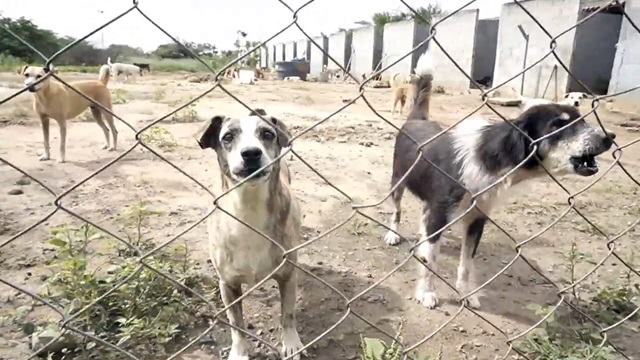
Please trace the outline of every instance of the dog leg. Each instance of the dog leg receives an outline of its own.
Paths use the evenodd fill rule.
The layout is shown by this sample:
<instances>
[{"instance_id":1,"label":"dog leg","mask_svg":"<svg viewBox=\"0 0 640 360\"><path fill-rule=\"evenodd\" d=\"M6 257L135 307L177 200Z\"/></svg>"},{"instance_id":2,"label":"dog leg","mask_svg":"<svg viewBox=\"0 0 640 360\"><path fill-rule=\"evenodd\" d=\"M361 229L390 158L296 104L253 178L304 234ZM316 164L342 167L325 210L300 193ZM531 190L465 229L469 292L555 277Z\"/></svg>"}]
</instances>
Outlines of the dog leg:
<instances>
[{"instance_id":1,"label":"dog leg","mask_svg":"<svg viewBox=\"0 0 640 360\"><path fill-rule=\"evenodd\" d=\"M433 309L438 305L438 300L433 282L433 273L421 263L419 264L420 270L419 279L416 291L416 298L417 302L428 308ZM424 242L428 235L421 238L420 242L424 241L417 248L415 254L420 260L428 265L432 271L437 271L437 257L439 253L441 234L438 234ZM429 214L427 219L426 229L428 234L433 234L438 231L446 225L448 217L445 209L434 208Z\"/></svg>"},{"instance_id":2,"label":"dog leg","mask_svg":"<svg viewBox=\"0 0 640 360\"><path fill-rule=\"evenodd\" d=\"M228 360L249 360L249 353L251 345L242 332L234 328L231 328L232 343L229 355ZM226 307L242 295L242 290L240 284L236 287L230 285L226 283L220 282L219 285L222 301ZM245 329L243 315L242 302L239 302L227 309L226 313L230 324L241 329Z\"/></svg>"},{"instance_id":3,"label":"dog leg","mask_svg":"<svg viewBox=\"0 0 640 360\"><path fill-rule=\"evenodd\" d=\"M67 121L63 120L61 121L57 121L59 128L60 137L59 152L59 157L57 160L58 163L65 163L66 142L67 130L66 126L66 122Z\"/></svg>"},{"instance_id":4,"label":"dog leg","mask_svg":"<svg viewBox=\"0 0 640 360\"><path fill-rule=\"evenodd\" d=\"M44 152L43 153L39 158L40 161L45 161L50 159L50 145L49 138L50 140L49 132L50 118L45 115L40 115L41 125L42 125L43 137Z\"/></svg>"},{"instance_id":5,"label":"dog leg","mask_svg":"<svg viewBox=\"0 0 640 360\"><path fill-rule=\"evenodd\" d=\"M399 228L399 224L401 217L401 202L402 198L405 188L405 184L401 184L392 192L391 196L393 207L393 211L391 216L390 225L390 229L384 237L384 241L389 245L396 245L400 243L401 239L400 235L398 233ZM393 178L391 187L395 186L398 180L394 179Z\"/></svg>"},{"instance_id":6,"label":"dog leg","mask_svg":"<svg viewBox=\"0 0 640 360\"><path fill-rule=\"evenodd\" d=\"M105 124L103 118L102 120L101 110L97 108L93 107L90 107L91 112L96 122L102 130L104 134L105 139L105 143L102 148L103 149L108 149L109 147L109 130Z\"/></svg>"},{"instance_id":7,"label":"dog leg","mask_svg":"<svg viewBox=\"0 0 640 360\"><path fill-rule=\"evenodd\" d=\"M427 237L427 228L429 209L429 205L426 201L422 201L421 208L421 218L419 230L419 234L421 239L423 239Z\"/></svg>"},{"instance_id":8,"label":"dog leg","mask_svg":"<svg viewBox=\"0 0 640 360\"><path fill-rule=\"evenodd\" d=\"M285 358L299 351L303 346L296 328L295 312L296 304L296 288L297 284L296 273L296 269L292 270L291 276L285 279L277 279L281 300L281 315L282 337L282 353ZM300 360L300 353L291 359L294 360Z\"/></svg>"},{"instance_id":9,"label":"dog leg","mask_svg":"<svg viewBox=\"0 0 640 360\"><path fill-rule=\"evenodd\" d=\"M457 277L456 287L460 295L465 295L476 288L475 279L475 268L473 259L475 250L482 236L487 217L480 216L465 222L466 232L462 244ZM469 307L479 309L481 305L477 293L467 298Z\"/></svg>"},{"instance_id":10,"label":"dog leg","mask_svg":"<svg viewBox=\"0 0 640 360\"><path fill-rule=\"evenodd\" d=\"M115 151L117 148L118 132L115 126L114 119L112 115L105 111L103 115L107 122L107 124L111 133L112 139L112 143L111 147L108 147L108 151Z\"/></svg>"}]
</instances>

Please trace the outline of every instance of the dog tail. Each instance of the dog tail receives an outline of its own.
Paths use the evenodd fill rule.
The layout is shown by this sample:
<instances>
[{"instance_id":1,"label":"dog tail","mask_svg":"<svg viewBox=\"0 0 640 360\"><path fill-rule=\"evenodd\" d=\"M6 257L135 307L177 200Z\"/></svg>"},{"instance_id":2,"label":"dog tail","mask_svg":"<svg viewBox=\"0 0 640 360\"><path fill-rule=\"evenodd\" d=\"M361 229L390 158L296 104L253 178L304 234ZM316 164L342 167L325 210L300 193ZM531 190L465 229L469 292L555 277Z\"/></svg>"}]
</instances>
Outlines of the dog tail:
<instances>
[{"instance_id":1,"label":"dog tail","mask_svg":"<svg viewBox=\"0 0 640 360\"><path fill-rule=\"evenodd\" d=\"M416 79L412 81L415 88L412 109L407 118L411 120L429 120L430 102L434 76L434 71L433 56L431 51L427 50L424 54L421 55L417 62L415 73Z\"/></svg>"},{"instance_id":2,"label":"dog tail","mask_svg":"<svg viewBox=\"0 0 640 360\"><path fill-rule=\"evenodd\" d=\"M109 65L104 65L100 68L99 73L99 81L105 85L105 86L109 84L108 83L110 78L111 69Z\"/></svg>"}]
</instances>

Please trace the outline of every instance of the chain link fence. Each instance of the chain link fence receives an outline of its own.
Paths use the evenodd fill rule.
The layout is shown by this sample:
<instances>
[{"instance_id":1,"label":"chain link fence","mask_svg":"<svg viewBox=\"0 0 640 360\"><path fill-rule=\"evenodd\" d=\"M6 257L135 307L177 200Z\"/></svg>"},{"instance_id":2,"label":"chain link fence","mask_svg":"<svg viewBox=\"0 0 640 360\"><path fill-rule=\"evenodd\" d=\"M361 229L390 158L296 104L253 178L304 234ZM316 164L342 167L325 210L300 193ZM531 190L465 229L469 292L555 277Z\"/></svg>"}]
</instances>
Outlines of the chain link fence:
<instances>
[{"instance_id":1,"label":"chain link fence","mask_svg":"<svg viewBox=\"0 0 640 360\"><path fill-rule=\"evenodd\" d=\"M419 346L427 342L435 346L433 338L465 310L470 312L497 330L504 338L508 349L502 358L507 358L517 352L522 356L527 357L513 344L531 333L545 321L555 314L560 307L567 306L595 326L602 338L598 348L612 347L620 358L632 359L633 354L627 354L608 337L608 333L619 327L638 312L637 307L628 315L611 325L605 326L570 300L570 292L583 282L612 256L636 276L640 274L616 252L617 240L628 234L636 226L640 219L631 224L626 230L614 236L610 236L600 229L575 207L575 199L605 177L614 168L620 168L638 187L640 184L624 166L621 159L625 149L639 142L639 138L624 145L614 144L613 164L587 186L574 194L549 174L549 176L566 192L567 208L560 217L540 231L524 240L520 241L494 221L489 221L514 242L514 256L502 269L470 294L459 294L461 302L459 310L447 321L429 334L422 334L422 339L414 343L405 343L395 335L381 329L367 319L352 311L352 304L376 287L413 258L416 244L412 246L405 259L392 271L355 296L350 297L310 271L296 265L299 270L319 281L342 299L347 310L337 323L314 339L310 339L301 333L307 350L343 322L349 314L359 317L368 324L400 343L403 359ZM147 260L197 226L216 210L232 215L222 208L216 207L206 215L175 236L150 251L145 251L125 238L84 217L68 207L64 200L77 189L111 167L137 148L142 147L181 173L210 194L213 203L235 189L235 187L220 195L214 194L204 185L143 141L145 131L206 96L216 89L220 89L230 97L241 104L249 111L250 107L233 94L219 79L229 69L289 28L296 27L318 48L337 64L331 56L323 50L321 44L316 43L298 22L300 11L317 0L311 0L299 8L294 9L280 0L278 5L292 13L292 20L278 32L223 68L216 71L196 54L190 51L191 55L216 76L212 87L195 98L142 128L138 129L116 114L111 114L135 133L135 143L115 158L93 173L62 192L55 192L36 176L25 171L20 166L0 157L0 161L32 180L51 194L55 208L40 220L15 234L1 244L0 249L5 248L21 238L59 212L64 212L91 225L122 243L137 255L137 267L129 276L91 304L71 312L34 292L0 276L0 282L31 298L56 312L60 318L60 326L66 331L75 333L127 358L138 359L134 354L113 343L104 340L89 331L73 325L74 320L92 308L97 303L114 292L140 273L143 269L151 271L208 304L213 320L208 329L193 339L183 347L175 350L169 359L181 358L185 351L218 326L233 326L226 321L225 308L218 307L214 302L173 278L171 274L155 268ZM558 299L552 310L527 330L514 335L508 334L486 317L469 307L465 299L488 285L512 266L516 260L524 260L536 272L556 287ZM587 274L567 286L556 284L528 260L522 253L524 246L533 241L556 224L562 218L573 211L594 228L597 233L606 238L607 256L598 261ZM363 100L381 120L396 130L401 130L376 110L366 97L366 86L374 77L390 68L422 47L427 41L431 41L431 46L437 46L462 73L474 84L478 85L471 76L463 71L456 61L447 51L447 44L441 44L438 40L438 27L440 23L473 4L472 0L432 25L430 36L410 52L365 80L352 78L359 86L359 94L330 115L292 137L290 148L277 159L278 160L290 152L314 173L350 201L351 215L343 222L294 249L286 251L282 256L318 242L358 214L387 229L388 225L364 213L364 209L381 205L390 196L390 192L373 203L355 204L351 197L324 177L321 169L315 169L295 151L296 139L313 130L359 100ZM531 63L523 70L502 83L481 91L482 105L446 129L446 132L486 106L504 121L508 121L497 108L488 102L488 93L519 77L549 57L554 57L559 65L573 78L585 88L590 89L573 75L570 69L556 53L557 38L576 28L600 12L604 6L560 34L550 34L544 27L520 2L516 1L517 6L540 27L549 39L549 50L543 57ZM130 13L137 12L176 43L180 42L150 18L144 11L144 6L135 1L130 8L90 33L65 47L50 57L45 56L25 40L5 27L3 36L13 36L39 55L47 69L52 69L58 57L71 48ZM638 89L640 85L627 91L603 96L595 96L591 102L591 109L584 117L592 115L602 127L598 109L605 100ZM54 72L50 70L39 82L51 77L66 85L104 111L110 111L72 87ZM260 337L244 329L238 329L251 338L274 350L273 346ZM246 291L239 301L245 298L270 278L266 278ZM0 101L0 105L9 101L27 90L23 89ZM624 16L636 32L640 30L625 11ZM433 273L456 292L456 287L439 274ZM408 3L399 0L412 12L420 16ZM29 358L43 355L35 351ZM61 334L51 342L52 344L65 334ZM617 5L618 1L611 1L609 5ZM280 267L285 265L288 260L283 260ZM532 141L534 147L540 140ZM432 139L419 146L426 146ZM276 242L265 236L266 241ZM471 194L475 197L481 194Z\"/></svg>"}]
</instances>

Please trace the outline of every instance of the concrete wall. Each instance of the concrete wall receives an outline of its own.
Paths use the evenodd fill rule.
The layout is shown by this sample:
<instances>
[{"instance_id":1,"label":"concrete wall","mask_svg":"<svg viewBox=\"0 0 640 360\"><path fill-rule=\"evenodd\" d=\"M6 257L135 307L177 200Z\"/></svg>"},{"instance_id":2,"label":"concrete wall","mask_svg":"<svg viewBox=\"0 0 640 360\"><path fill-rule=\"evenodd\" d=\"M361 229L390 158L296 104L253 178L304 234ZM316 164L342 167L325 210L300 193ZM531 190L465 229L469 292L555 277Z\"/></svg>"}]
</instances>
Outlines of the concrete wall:
<instances>
[{"instance_id":1,"label":"concrete wall","mask_svg":"<svg viewBox=\"0 0 640 360\"><path fill-rule=\"evenodd\" d=\"M626 18L622 23L621 31L614 62L611 81L609 87L609 94L617 93L623 91L628 90L640 85L640 34L632 26ZM625 10L635 24L640 24L640 0L627 0ZM630 102L635 107L640 107L640 90L635 90L628 93L614 97L616 101Z\"/></svg>"},{"instance_id":2,"label":"concrete wall","mask_svg":"<svg viewBox=\"0 0 640 360\"><path fill-rule=\"evenodd\" d=\"M332 69L347 68L351 56L352 34L349 30L346 32L342 31L329 35L328 42L329 56L338 62L338 64L335 63L329 58L327 68Z\"/></svg>"},{"instance_id":3,"label":"concrete wall","mask_svg":"<svg viewBox=\"0 0 640 360\"><path fill-rule=\"evenodd\" d=\"M285 43L285 61L289 61L293 60L296 56L296 41L292 41L290 42Z\"/></svg>"},{"instance_id":4,"label":"concrete wall","mask_svg":"<svg viewBox=\"0 0 640 360\"><path fill-rule=\"evenodd\" d=\"M352 30L352 47L351 74L357 79L361 79L362 75L369 73L376 69L382 58L383 34L382 29L373 27L365 27Z\"/></svg>"},{"instance_id":5,"label":"concrete wall","mask_svg":"<svg viewBox=\"0 0 640 360\"><path fill-rule=\"evenodd\" d=\"M270 56L269 50L269 46L267 45L263 45L260 49L260 67L263 68L268 68L271 62L269 60L269 54Z\"/></svg>"},{"instance_id":6,"label":"concrete wall","mask_svg":"<svg viewBox=\"0 0 640 360\"><path fill-rule=\"evenodd\" d=\"M385 24L384 29L383 51L382 66L386 67L412 51L413 48L428 37L428 29L412 20ZM426 49L426 44L425 46L403 59L383 73L383 80L394 75L392 74L399 73L408 76L415 67L418 58Z\"/></svg>"},{"instance_id":7,"label":"concrete wall","mask_svg":"<svg viewBox=\"0 0 640 360\"><path fill-rule=\"evenodd\" d=\"M525 42L517 27L519 23L529 35L530 39L527 60L527 64L531 64L542 58L549 52L551 40L525 12L515 2L502 5L499 27L496 64L493 84L497 85L522 71L524 55ZM520 2L547 30L550 34L555 35L562 33L576 24L579 12L580 0L554 0L536 1L531 0ZM547 82L551 76L556 61L553 56L549 56L525 74L524 89L524 95L530 97L541 97ZM565 33L557 39L556 53L566 65L570 64L576 30L572 29ZM557 92L560 98L565 91L568 83L568 74L558 65L557 82ZM552 100L556 93L553 79L544 97ZM505 85L505 89L511 86L520 91L521 78L520 76Z\"/></svg>"},{"instance_id":8,"label":"concrete wall","mask_svg":"<svg viewBox=\"0 0 640 360\"><path fill-rule=\"evenodd\" d=\"M274 62L284 61L285 53L285 45L282 43L277 43L279 44L275 44L275 50L274 48L275 54Z\"/></svg>"},{"instance_id":9,"label":"concrete wall","mask_svg":"<svg viewBox=\"0 0 640 360\"><path fill-rule=\"evenodd\" d=\"M310 61L310 74L317 75L321 73L323 69L323 65L327 64L327 56L315 45L311 42ZM313 37L312 39L317 45L321 46L324 51L328 53L328 38L325 36Z\"/></svg>"},{"instance_id":10,"label":"concrete wall","mask_svg":"<svg viewBox=\"0 0 640 360\"><path fill-rule=\"evenodd\" d=\"M575 44L570 70L575 77L597 94L606 94L608 90L616 51L616 44L619 38L623 15L618 14L596 13L576 29ZM570 77L568 91L587 91L576 80ZM581 12L578 19L581 20L591 13Z\"/></svg>"},{"instance_id":11,"label":"concrete wall","mask_svg":"<svg viewBox=\"0 0 640 360\"><path fill-rule=\"evenodd\" d=\"M473 52L473 60L471 76L475 80L479 80L487 76L493 78L493 74L495 66L498 35L499 22L499 18L493 19L481 19L477 21L475 42Z\"/></svg>"},{"instance_id":12,"label":"concrete wall","mask_svg":"<svg viewBox=\"0 0 640 360\"><path fill-rule=\"evenodd\" d=\"M273 65L276 61L277 57L276 52L277 54L277 48L275 44L271 45L269 45L270 54L269 58L270 60L270 64Z\"/></svg>"},{"instance_id":13,"label":"concrete wall","mask_svg":"<svg viewBox=\"0 0 640 360\"><path fill-rule=\"evenodd\" d=\"M437 70L434 79L434 84L453 89L469 89L470 81L464 74L471 75L474 61L474 46L476 42L476 34L478 18L478 9L470 9L461 11L440 23L436 27L436 33L435 37L444 49L456 62L465 73L461 72L455 65L435 43L431 42L429 46L433 52L434 66ZM440 19L434 19L435 22Z\"/></svg>"},{"instance_id":14,"label":"concrete wall","mask_svg":"<svg viewBox=\"0 0 640 360\"><path fill-rule=\"evenodd\" d=\"M308 39L304 39L296 42L296 58L304 58L308 60L310 56L311 50L311 43Z\"/></svg>"}]
</instances>

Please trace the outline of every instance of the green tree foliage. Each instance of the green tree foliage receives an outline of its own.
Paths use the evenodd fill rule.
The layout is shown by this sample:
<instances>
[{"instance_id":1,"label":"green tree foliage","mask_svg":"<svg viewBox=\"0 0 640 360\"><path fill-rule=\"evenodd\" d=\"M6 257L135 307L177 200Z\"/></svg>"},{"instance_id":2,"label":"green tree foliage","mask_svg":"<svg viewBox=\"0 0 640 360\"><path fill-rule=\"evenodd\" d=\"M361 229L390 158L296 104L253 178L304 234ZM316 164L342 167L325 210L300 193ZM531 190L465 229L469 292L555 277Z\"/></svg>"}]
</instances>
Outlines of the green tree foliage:
<instances>
[{"instance_id":1,"label":"green tree foliage","mask_svg":"<svg viewBox=\"0 0 640 360\"><path fill-rule=\"evenodd\" d=\"M403 11L384 12L376 13L372 16L372 20L375 26L379 27L383 27L385 24L414 19L418 23L424 26L430 26L434 17L445 15L445 11L441 8L439 4L429 4L425 7L419 7L415 9L419 16L418 16L409 10L405 12Z\"/></svg>"},{"instance_id":2,"label":"green tree foliage","mask_svg":"<svg viewBox=\"0 0 640 360\"><path fill-rule=\"evenodd\" d=\"M18 39L9 33L6 29L10 30L38 50L45 56L50 57L58 51L76 40L75 38L67 36L60 37L50 30L40 28L30 20L23 17L15 19L0 16L0 56L16 58L27 63L42 63L43 61L38 54ZM107 57L111 57L114 62L120 56L139 56L144 54L143 50L125 45L112 45L105 49L100 49L86 41L81 41L63 53L55 61L55 65L83 65L94 66L106 63Z\"/></svg>"}]
</instances>

